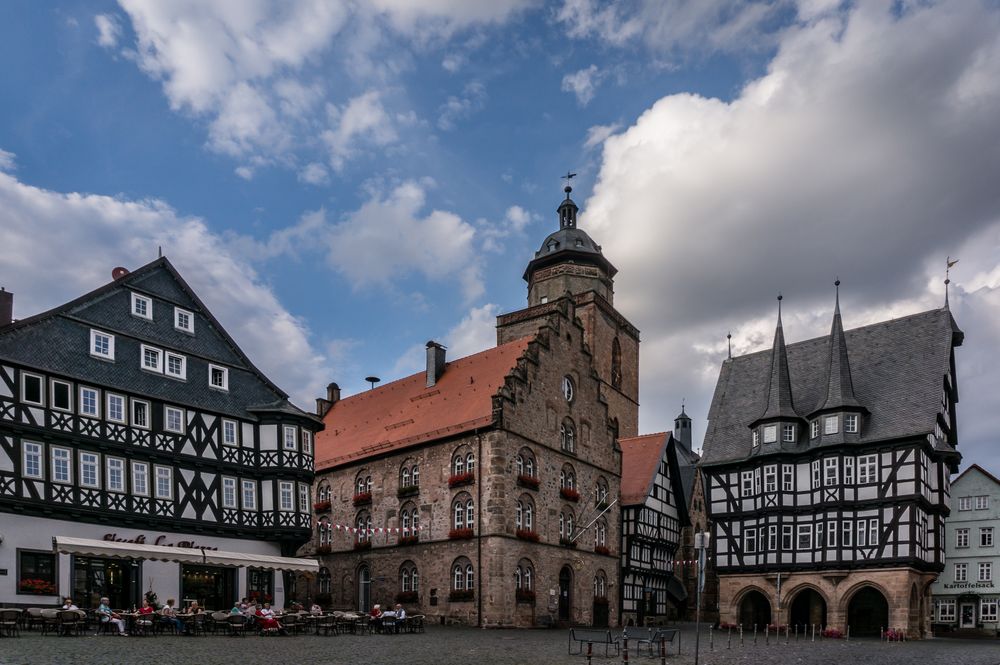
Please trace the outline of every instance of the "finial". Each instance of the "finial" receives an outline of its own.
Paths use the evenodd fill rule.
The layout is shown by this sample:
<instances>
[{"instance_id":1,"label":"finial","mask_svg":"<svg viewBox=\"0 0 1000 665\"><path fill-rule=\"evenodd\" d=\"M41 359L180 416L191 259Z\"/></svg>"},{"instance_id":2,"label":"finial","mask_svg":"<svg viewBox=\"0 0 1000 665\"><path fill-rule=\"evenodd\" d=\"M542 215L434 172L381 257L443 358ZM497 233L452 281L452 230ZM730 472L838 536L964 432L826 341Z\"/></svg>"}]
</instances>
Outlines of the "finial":
<instances>
[{"instance_id":1,"label":"finial","mask_svg":"<svg viewBox=\"0 0 1000 665\"><path fill-rule=\"evenodd\" d=\"M560 178L567 180L567 185L563 188L566 195L567 201L570 197L570 194L572 190L570 183L572 179L577 176L577 174L567 170L567 174Z\"/></svg>"},{"instance_id":2,"label":"finial","mask_svg":"<svg viewBox=\"0 0 1000 665\"><path fill-rule=\"evenodd\" d=\"M777 296L778 306L778 324L780 327L781 323L781 303L783 299L783 295L779 292Z\"/></svg>"},{"instance_id":3,"label":"finial","mask_svg":"<svg viewBox=\"0 0 1000 665\"><path fill-rule=\"evenodd\" d=\"M836 309L840 310L839 309L839 287L841 283L838 276L835 281L835 299Z\"/></svg>"},{"instance_id":4,"label":"finial","mask_svg":"<svg viewBox=\"0 0 1000 665\"><path fill-rule=\"evenodd\" d=\"M732 335L730 331L728 334L727 332L728 354L728 358L732 360L732 347L731 343Z\"/></svg>"},{"instance_id":5,"label":"finial","mask_svg":"<svg viewBox=\"0 0 1000 665\"><path fill-rule=\"evenodd\" d=\"M161 258L163 257L162 246L158 246L158 254L159 258Z\"/></svg>"},{"instance_id":6,"label":"finial","mask_svg":"<svg viewBox=\"0 0 1000 665\"><path fill-rule=\"evenodd\" d=\"M945 306L947 309L949 306L949 296L950 274L950 269L960 260L958 259L952 260L949 255L946 259L946 278L944 282L946 291Z\"/></svg>"}]
</instances>

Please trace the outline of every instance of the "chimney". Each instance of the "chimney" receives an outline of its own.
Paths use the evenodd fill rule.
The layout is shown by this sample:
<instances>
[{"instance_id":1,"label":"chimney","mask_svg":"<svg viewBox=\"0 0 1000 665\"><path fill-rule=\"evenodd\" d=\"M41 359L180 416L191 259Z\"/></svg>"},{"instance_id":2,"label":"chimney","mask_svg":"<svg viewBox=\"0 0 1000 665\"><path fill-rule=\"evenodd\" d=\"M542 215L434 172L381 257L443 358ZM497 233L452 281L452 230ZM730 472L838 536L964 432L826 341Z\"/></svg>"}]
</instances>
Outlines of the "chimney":
<instances>
[{"instance_id":1,"label":"chimney","mask_svg":"<svg viewBox=\"0 0 1000 665\"><path fill-rule=\"evenodd\" d=\"M432 341L428 341L426 345L426 386L430 387L434 386L443 373L445 365L446 348L437 342Z\"/></svg>"},{"instance_id":2,"label":"chimney","mask_svg":"<svg viewBox=\"0 0 1000 665\"><path fill-rule=\"evenodd\" d=\"M319 417L323 418L333 405L340 400L340 389L338 383L330 383L327 387L327 394L326 398L316 398L316 413Z\"/></svg>"},{"instance_id":3,"label":"chimney","mask_svg":"<svg viewBox=\"0 0 1000 665\"><path fill-rule=\"evenodd\" d=\"M7 326L13 322L13 293L5 291L4 287L0 287L0 327Z\"/></svg>"}]
</instances>

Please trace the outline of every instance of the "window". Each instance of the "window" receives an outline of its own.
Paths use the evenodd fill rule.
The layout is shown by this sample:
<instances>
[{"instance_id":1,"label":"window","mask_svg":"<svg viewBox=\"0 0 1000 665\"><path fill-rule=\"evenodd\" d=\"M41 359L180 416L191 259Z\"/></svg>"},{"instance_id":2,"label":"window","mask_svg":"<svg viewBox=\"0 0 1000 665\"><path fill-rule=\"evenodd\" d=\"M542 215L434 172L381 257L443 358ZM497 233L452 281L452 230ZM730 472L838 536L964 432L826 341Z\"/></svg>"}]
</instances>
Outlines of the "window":
<instances>
[{"instance_id":1,"label":"window","mask_svg":"<svg viewBox=\"0 0 1000 665\"><path fill-rule=\"evenodd\" d=\"M992 562L979 562L978 567L978 581L983 582L987 582L992 581Z\"/></svg>"},{"instance_id":2,"label":"window","mask_svg":"<svg viewBox=\"0 0 1000 665\"><path fill-rule=\"evenodd\" d=\"M844 485L854 485L854 457L844 457Z\"/></svg>"},{"instance_id":3,"label":"window","mask_svg":"<svg viewBox=\"0 0 1000 665\"><path fill-rule=\"evenodd\" d=\"M613 388L620 389L622 381L621 356L621 346L617 336L612 342L611 365L611 383Z\"/></svg>"},{"instance_id":4,"label":"window","mask_svg":"<svg viewBox=\"0 0 1000 665\"><path fill-rule=\"evenodd\" d=\"M515 572L515 589L518 591L529 591L533 590L533 567L530 562L526 560L522 560L518 565ZM595 577L595 585L598 584Z\"/></svg>"},{"instance_id":5,"label":"window","mask_svg":"<svg viewBox=\"0 0 1000 665\"><path fill-rule=\"evenodd\" d=\"M520 499L516 502L515 519L517 530L533 531L533 513L534 509L532 501L529 497L525 496Z\"/></svg>"},{"instance_id":6,"label":"window","mask_svg":"<svg viewBox=\"0 0 1000 665\"><path fill-rule=\"evenodd\" d=\"M133 293L131 295L131 301L132 305L131 311L133 315L149 320L152 320L153 316L152 311L152 302L150 298Z\"/></svg>"},{"instance_id":7,"label":"window","mask_svg":"<svg viewBox=\"0 0 1000 665\"><path fill-rule=\"evenodd\" d=\"M782 525L782 549L785 551L791 551L793 547L793 527L790 525Z\"/></svg>"},{"instance_id":8,"label":"window","mask_svg":"<svg viewBox=\"0 0 1000 665\"><path fill-rule=\"evenodd\" d=\"M414 464L411 470L411 482L413 486L419 486L419 476L420 478L419 464Z\"/></svg>"},{"instance_id":9,"label":"window","mask_svg":"<svg viewBox=\"0 0 1000 665\"><path fill-rule=\"evenodd\" d=\"M79 480L81 486L95 488L99 487L99 456L93 453L81 452L79 456L80 471Z\"/></svg>"},{"instance_id":10,"label":"window","mask_svg":"<svg viewBox=\"0 0 1000 665\"><path fill-rule=\"evenodd\" d=\"M967 528L956 529L956 548L968 548L970 545L970 530Z\"/></svg>"},{"instance_id":11,"label":"window","mask_svg":"<svg viewBox=\"0 0 1000 665\"><path fill-rule=\"evenodd\" d=\"M842 547L851 547L853 538L853 523L849 520L845 519L842 523Z\"/></svg>"},{"instance_id":12,"label":"window","mask_svg":"<svg viewBox=\"0 0 1000 665\"><path fill-rule=\"evenodd\" d=\"M870 547L876 547L879 541L878 534L879 526L879 522L877 518L868 519L868 540L867 545ZM865 521L860 519L858 523L859 533L859 538L858 547L865 546L861 532L865 526Z\"/></svg>"},{"instance_id":13,"label":"window","mask_svg":"<svg viewBox=\"0 0 1000 665\"><path fill-rule=\"evenodd\" d=\"M466 495L458 497L453 505L453 527L456 529L472 529L474 525L474 501Z\"/></svg>"},{"instance_id":14,"label":"window","mask_svg":"<svg viewBox=\"0 0 1000 665\"><path fill-rule=\"evenodd\" d=\"M210 364L209 367L209 383L210 387L222 390L228 390L228 369L226 368Z\"/></svg>"},{"instance_id":15,"label":"window","mask_svg":"<svg viewBox=\"0 0 1000 665\"><path fill-rule=\"evenodd\" d=\"M790 443L794 443L796 440L796 428L794 424L784 424L782 427L782 438L783 442Z\"/></svg>"},{"instance_id":16,"label":"window","mask_svg":"<svg viewBox=\"0 0 1000 665\"><path fill-rule=\"evenodd\" d=\"M993 527L980 527L980 547L993 547Z\"/></svg>"},{"instance_id":17,"label":"window","mask_svg":"<svg viewBox=\"0 0 1000 665\"><path fill-rule=\"evenodd\" d=\"M453 563L452 576L452 586L454 591L474 591L474 570L472 565L464 557Z\"/></svg>"},{"instance_id":18,"label":"window","mask_svg":"<svg viewBox=\"0 0 1000 665\"><path fill-rule=\"evenodd\" d=\"M165 416L164 429L171 432L184 434L184 410L174 407L167 406L165 409Z\"/></svg>"},{"instance_id":19,"label":"window","mask_svg":"<svg viewBox=\"0 0 1000 665\"><path fill-rule=\"evenodd\" d=\"M148 467L146 463L138 462L132 462L132 490L135 495L142 496L148 496L149 492L148 481Z\"/></svg>"},{"instance_id":20,"label":"window","mask_svg":"<svg viewBox=\"0 0 1000 665\"><path fill-rule=\"evenodd\" d=\"M968 511L972 509L972 501L971 497L960 497L959 500L958 507L959 511Z\"/></svg>"},{"instance_id":21,"label":"window","mask_svg":"<svg viewBox=\"0 0 1000 665\"><path fill-rule=\"evenodd\" d=\"M324 594L330 594L332 589L332 579L328 568L324 567L320 567L318 574L318 585L319 593Z\"/></svg>"},{"instance_id":22,"label":"window","mask_svg":"<svg viewBox=\"0 0 1000 665\"><path fill-rule=\"evenodd\" d=\"M370 475L368 476L362 474L357 477L355 485L356 493L357 494L371 493L372 481Z\"/></svg>"},{"instance_id":23,"label":"window","mask_svg":"<svg viewBox=\"0 0 1000 665\"><path fill-rule=\"evenodd\" d=\"M120 423L126 423L125 404L125 399L123 396L110 393L106 393L107 405L106 415L108 420Z\"/></svg>"},{"instance_id":24,"label":"window","mask_svg":"<svg viewBox=\"0 0 1000 665\"><path fill-rule=\"evenodd\" d=\"M170 467L156 466L155 468L156 480L155 495L157 499L167 500L171 500L173 496L172 469Z\"/></svg>"},{"instance_id":25,"label":"window","mask_svg":"<svg viewBox=\"0 0 1000 665\"><path fill-rule=\"evenodd\" d=\"M844 427L845 433L858 433L859 429L858 428L859 416L856 414L845 414Z\"/></svg>"},{"instance_id":26,"label":"window","mask_svg":"<svg viewBox=\"0 0 1000 665\"><path fill-rule=\"evenodd\" d=\"M572 420L566 418L560 426L560 441L561 449L567 452L575 452L575 427Z\"/></svg>"},{"instance_id":27,"label":"window","mask_svg":"<svg viewBox=\"0 0 1000 665\"><path fill-rule=\"evenodd\" d=\"M975 510L987 510L989 507L989 496L975 496Z\"/></svg>"},{"instance_id":28,"label":"window","mask_svg":"<svg viewBox=\"0 0 1000 665\"><path fill-rule=\"evenodd\" d=\"M22 550L17 550L18 558L18 580L17 593L28 595L44 595L53 596L57 595L58 589L56 554L49 552L34 552Z\"/></svg>"},{"instance_id":29,"label":"window","mask_svg":"<svg viewBox=\"0 0 1000 665\"><path fill-rule=\"evenodd\" d=\"M222 420L223 440L223 444L233 446L238 445L237 422L230 420Z\"/></svg>"},{"instance_id":30,"label":"window","mask_svg":"<svg viewBox=\"0 0 1000 665\"><path fill-rule=\"evenodd\" d=\"M878 455L861 456L858 460L858 481L860 485L878 483Z\"/></svg>"},{"instance_id":31,"label":"window","mask_svg":"<svg viewBox=\"0 0 1000 665\"><path fill-rule=\"evenodd\" d=\"M822 522L817 522L815 525L815 544L816 548L822 548L823 544L824 528Z\"/></svg>"},{"instance_id":32,"label":"window","mask_svg":"<svg viewBox=\"0 0 1000 665\"><path fill-rule=\"evenodd\" d=\"M576 489L575 478L575 473L570 465L566 465L560 472L560 488L572 489Z\"/></svg>"},{"instance_id":33,"label":"window","mask_svg":"<svg viewBox=\"0 0 1000 665\"><path fill-rule=\"evenodd\" d=\"M185 356L169 352L165 352L166 364L166 375L180 379L186 379L186 358Z\"/></svg>"},{"instance_id":34,"label":"window","mask_svg":"<svg viewBox=\"0 0 1000 665\"><path fill-rule=\"evenodd\" d=\"M954 563L954 582L964 582L968 581L967 575L968 571L968 563Z\"/></svg>"},{"instance_id":35,"label":"window","mask_svg":"<svg viewBox=\"0 0 1000 665\"><path fill-rule=\"evenodd\" d=\"M99 400L98 390L81 386L79 404L81 414L94 417L100 417Z\"/></svg>"},{"instance_id":36,"label":"window","mask_svg":"<svg viewBox=\"0 0 1000 665\"><path fill-rule=\"evenodd\" d=\"M752 433L752 443L753 447L755 447L759 446L760 442L759 437L759 432L756 428Z\"/></svg>"},{"instance_id":37,"label":"window","mask_svg":"<svg viewBox=\"0 0 1000 665\"><path fill-rule=\"evenodd\" d=\"M309 511L309 485L303 483L299 483L298 488L298 508L299 512L308 513Z\"/></svg>"},{"instance_id":38,"label":"window","mask_svg":"<svg viewBox=\"0 0 1000 665\"><path fill-rule=\"evenodd\" d=\"M837 528L835 520L829 520L827 523L827 546L832 548L837 546Z\"/></svg>"},{"instance_id":39,"label":"window","mask_svg":"<svg viewBox=\"0 0 1000 665\"><path fill-rule=\"evenodd\" d=\"M757 528L749 528L744 531L744 554L754 554L757 550Z\"/></svg>"},{"instance_id":40,"label":"window","mask_svg":"<svg viewBox=\"0 0 1000 665\"><path fill-rule=\"evenodd\" d=\"M789 492L793 491L794 483L794 467L791 465L783 465L782 469L783 477L783 492Z\"/></svg>"},{"instance_id":41,"label":"window","mask_svg":"<svg viewBox=\"0 0 1000 665\"><path fill-rule=\"evenodd\" d=\"M50 449L52 468L51 477L53 482L63 483L68 484L72 483L71 466L72 452L68 449L52 447Z\"/></svg>"},{"instance_id":42,"label":"window","mask_svg":"<svg viewBox=\"0 0 1000 665\"><path fill-rule=\"evenodd\" d=\"M23 442L22 476L29 478L34 478L39 479L43 478L42 457L42 444L30 442Z\"/></svg>"},{"instance_id":43,"label":"window","mask_svg":"<svg viewBox=\"0 0 1000 665\"><path fill-rule=\"evenodd\" d=\"M743 471L741 475L741 497L748 497L753 495L753 471Z\"/></svg>"},{"instance_id":44,"label":"window","mask_svg":"<svg viewBox=\"0 0 1000 665\"><path fill-rule=\"evenodd\" d=\"M132 426L144 429L149 429L149 403L141 400L132 400Z\"/></svg>"},{"instance_id":45,"label":"window","mask_svg":"<svg viewBox=\"0 0 1000 665\"><path fill-rule=\"evenodd\" d=\"M754 469L754 493L758 495L761 493L761 472L760 468Z\"/></svg>"},{"instance_id":46,"label":"window","mask_svg":"<svg viewBox=\"0 0 1000 665\"><path fill-rule=\"evenodd\" d=\"M102 359L114 360L115 337L113 335L92 329L90 332L90 355Z\"/></svg>"},{"instance_id":47,"label":"window","mask_svg":"<svg viewBox=\"0 0 1000 665\"><path fill-rule=\"evenodd\" d=\"M797 528L797 549L801 551L812 549L812 540L813 532L811 524L799 524Z\"/></svg>"},{"instance_id":48,"label":"window","mask_svg":"<svg viewBox=\"0 0 1000 665\"><path fill-rule=\"evenodd\" d=\"M938 621L944 623L954 622L956 619L956 604L954 600L942 600L938 602Z\"/></svg>"},{"instance_id":49,"label":"window","mask_svg":"<svg viewBox=\"0 0 1000 665\"><path fill-rule=\"evenodd\" d=\"M571 540L574 534L575 522L575 518L573 512L568 510L561 513L559 517L559 531L560 539Z\"/></svg>"},{"instance_id":50,"label":"window","mask_svg":"<svg viewBox=\"0 0 1000 665\"><path fill-rule=\"evenodd\" d=\"M813 420L810 424L810 438L814 439L818 437L820 433L820 425L818 420Z\"/></svg>"},{"instance_id":51,"label":"window","mask_svg":"<svg viewBox=\"0 0 1000 665\"><path fill-rule=\"evenodd\" d=\"M1000 604L997 599L981 599L980 604L980 622L998 622L998 604Z\"/></svg>"},{"instance_id":52,"label":"window","mask_svg":"<svg viewBox=\"0 0 1000 665\"><path fill-rule=\"evenodd\" d=\"M769 465L764 467L764 484L766 493L775 493L777 490L777 467L774 465Z\"/></svg>"},{"instance_id":53,"label":"window","mask_svg":"<svg viewBox=\"0 0 1000 665\"><path fill-rule=\"evenodd\" d=\"M575 387L572 379L568 376L564 376L562 382L562 391L564 398L567 402L572 402L575 394Z\"/></svg>"},{"instance_id":54,"label":"window","mask_svg":"<svg viewBox=\"0 0 1000 665\"><path fill-rule=\"evenodd\" d=\"M767 544L768 551L774 552L777 551L777 525L770 525L768 528L768 546Z\"/></svg>"},{"instance_id":55,"label":"window","mask_svg":"<svg viewBox=\"0 0 1000 665\"><path fill-rule=\"evenodd\" d=\"M319 520L318 527L318 537L320 546L332 544L332 529L330 524L328 518L324 517Z\"/></svg>"},{"instance_id":56,"label":"window","mask_svg":"<svg viewBox=\"0 0 1000 665\"><path fill-rule=\"evenodd\" d=\"M772 443L776 442L777 438L777 425L766 425L763 429L763 443Z\"/></svg>"},{"instance_id":57,"label":"window","mask_svg":"<svg viewBox=\"0 0 1000 665\"><path fill-rule=\"evenodd\" d=\"M51 386L51 408L61 411L72 412L72 389L70 383L53 380Z\"/></svg>"},{"instance_id":58,"label":"window","mask_svg":"<svg viewBox=\"0 0 1000 665\"><path fill-rule=\"evenodd\" d=\"M603 571L599 571L595 576L594 583L594 596L597 598L607 598L607 579L605 574Z\"/></svg>"},{"instance_id":59,"label":"window","mask_svg":"<svg viewBox=\"0 0 1000 665\"><path fill-rule=\"evenodd\" d=\"M812 489L818 489L821 484L821 477L820 460L815 460L811 463L812 477Z\"/></svg>"},{"instance_id":60,"label":"window","mask_svg":"<svg viewBox=\"0 0 1000 665\"><path fill-rule=\"evenodd\" d=\"M400 590L404 593L411 593L415 594L419 592L419 575L416 565L411 561L405 561L400 568Z\"/></svg>"},{"instance_id":61,"label":"window","mask_svg":"<svg viewBox=\"0 0 1000 665\"><path fill-rule=\"evenodd\" d=\"M824 416L824 434L829 435L838 433L839 427L838 416L834 415L830 416Z\"/></svg>"},{"instance_id":62,"label":"window","mask_svg":"<svg viewBox=\"0 0 1000 665\"><path fill-rule=\"evenodd\" d=\"M824 483L826 486L837 485L839 481L838 476L838 458L826 458L824 461Z\"/></svg>"},{"instance_id":63,"label":"window","mask_svg":"<svg viewBox=\"0 0 1000 665\"><path fill-rule=\"evenodd\" d=\"M222 482L222 507L233 509L237 508L236 485L236 479L231 477L223 477Z\"/></svg>"},{"instance_id":64,"label":"window","mask_svg":"<svg viewBox=\"0 0 1000 665\"><path fill-rule=\"evenodd\" d=\"M243 510L253 511L257 510L256 489L256 482L252 480L242 480L242 504Z\"/></svg>"},{"instance_id":65,"label":"window","mask_svg":"<svg viewBox=\"0 0 1000 665\"><path fill-rule=\"evenodd\" d=\"M283 429L283 448L286 450L296 450L297 446L296 435L296 428L292 426L285 426Z\"/></svg>"},{"instance_id":66,"label":"window","mask_svg":"<svg viewBox=\"0 0 1000 665\"><path fill-rule=\"evenodd\" d=\"M148 371L159 372L163 372L163 356L162 351L156 348L147 346L143 344L140 347L140 354L141 368Z\"/></svg>"},{"instance_id":67,"label":"window","mask_svg":"<svg viewBox=\"0 0 1000 665\"><path fill-rule=\"evenodd\" d=\"M602 518L594 525L595 533L595 546L600 547L607 547L607 522Z\"/></svg>"},{"instance_id":68,"label":"window","mask_svg":"<svg viewBox=\"0 0 1000 665\"><path fill-rule=\"evenodd\" d=\"M303 454L311 456L313 452L312 443L312 432L303 428L300 434Z\"/></svg>"},{"instance_id":69,"label":"window","mask_svg":"<svg viewBox=\"0 0 1000 665\"><path fill-rule=\"evenodd\" d=\"M279 484L279 510L284 511L293 511L294 509L293 482L281 481Z\"/></svg>"},{"instance_id":70,"label":"window","mask_svg":"<svg viewBox=\"0 0 1000 665\"><path fill-rule=\"evenodd\" d=\"M118 458L106 457L106 486L108 491L122 493L125 491L124 469L125 465L124 460Z\"/></svg>"},{"instance_id":71,"label":"window","mask_svg":"<svg viewBox=\"0 0 1000 665\"><path fill-rule=\"evenodd\" d=\"M192 312L175 307L174 310L174 325L175 329L185 332L194 333L194 322Z\"/></svg>"}]
</instances>

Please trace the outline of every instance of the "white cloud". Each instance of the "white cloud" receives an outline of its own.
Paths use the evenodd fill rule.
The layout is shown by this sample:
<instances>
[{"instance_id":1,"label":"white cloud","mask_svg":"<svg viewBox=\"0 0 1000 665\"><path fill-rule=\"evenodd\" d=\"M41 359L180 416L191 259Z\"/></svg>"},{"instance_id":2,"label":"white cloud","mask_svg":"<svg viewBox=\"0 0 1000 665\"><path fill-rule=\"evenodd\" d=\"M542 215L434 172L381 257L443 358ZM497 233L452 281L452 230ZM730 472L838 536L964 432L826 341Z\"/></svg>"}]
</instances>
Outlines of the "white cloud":
<instances>
[{"instance_id":1,"label":"white cloud","mask_svg":"<svg viewBox=\"0 0 1000 665\"><path fill-rule=\"evenodd\" d=\"M531 213L520 206L515 205L508 208L500 222L495 222L483 219L477 220L477 233L482 239L482 249L486 252L502 252L504 248L504 240L515 235L522 235L528 224L539 219L539 215Z\"/></svg>"},{"instance_id":2,"label":"white cloud","mask_svg":"<svg viewBox=\"0 0 1000 665\"><path fill-rule=\"evenodd\" d=\"M484 108L487 97L485 86L477 81L470 81L464 88L462 97L449 96L447 100L439 109L437 123L438 127L443 130L449 130L454 129L458 120L465 119Z\"/></svg>"},{"instance_id":3,"label":"white cloud","mask_svg":"<svg viewBox=\"0 0 1000 665\"><path fill-rule=\"evenodd\" d=\"M16 170L16 157L15 153L0 149L0 172L10 172Z\"/></svg>"},{"instance_id":4,"label":"white cloud","mask_svg":"<svg viewBox=\"0 0 1000 665\"><path fill-rule=\"evenodd\" d=\"M122 31L119 18L113 14L101 14L94 17L94 21L98 31L98 38L97 43L104 48L112 49L117 47Z\"/></svg>"},{"instance_id":5,"label":"white cloud","mask_svg":"<svg viewBox=\"0 0 1000 665\"><path fill-rule=\"evenodd\" d=\"M446 357L449 361L464 357L496 346L496 317L500 309L496 304L488 303L481 306L472 308L458 323L435 340L447 347ZM417 372L426 366L426 343L415 343L404 351L397 359L391 368L392 376L391 380Z\"/></svg>"},{"instance_id":6,"label":"white cloud","mask_svg":"<svg viewBox=\"0 0 1000 665\"><path fill-rule=\"evenodd\" d=\"M239 177L243 179L248 181L253 179L254 175L254 171L250 166L242 165L234 169L234 173Z\"/></svg>"},{"instance_id":7,"label":"white cloud","mask_svg":"<svg viewBox=\"0 0 1000 665\"><path fill-rule=\"evenodd\" d=\"M324 132L322 137L328 148L330 163L335 171L341 171L348 159L356 153L360 144L366 143L378 146L384 146L396 140L397 135L393 121L382 105L379 92L372 90L349 100L342 108L330 104L327 109L332 128Z\"/></svg>"},{"instance_id":8,"label":"white cloud","mask_svg":"<svg viewBox=\"0 0 1000 665\"><path fill-rule=\"evenodd\" d=\"M605 140L616 133L621 130L622 126L619 122L607 125L596 125L588 128L586 138L584 143L584 147L589 149L603 144Z\"/></svg>"},{"instance_id":9,"label":"white cloud","mask_svg":"<svg viewBox=\"0 0 1000 665\"><path fill-rule=\"evenodd\" d=\"M561 89L565 92L571 92L575 95L580 106L586 106L593 99L597 88L607 76L607 72L592 64L588 67L566 75L562 78Z\"/></svg>"},{"instance_id":10,"label":"white cloud","mask_svg":"<svg viewBox=\"0 0 1000 665\"><path fill-rule=\"evenodd\" d=\"M0 174L0 225L4 230L4 242L0 244L0 265L4 265L7 288L15 293L15 307L19 318L56 306L110 281L110 268L119 265L134 267L155 259L158 245L255 364L306 409L331 375L326 359L310 345L308 324L285 309L272 291L244 258L234 253L226 241L210 231L201 219L181 216L159 199L134 201L92 194L60 193L27 185L9 175ZM283 340L279 347L274 344L275 339Z\"/></svg>"},{"instance_id":11,"label":"white cloud","mask_svg":"<svg viewBox=\"0 0 1000 665\"><path fill-rule=\"evenodd\" d=\"M306 165L299 173L298 177L300 181L315 185L323 185L329 183L329 174L326 168L320 163L313 162Z\"/></svg>"},{"instance_id":12,"label":"white cloud","mask_svg":"<svg viewBox=\"0 0 1000 665\"><path fill-rule=\"evenodd\" d=\"M457 31L477 25L499 24L505 22L526 8L538 4L538 0L424 0L418 3L411 0L372 0L372 6L384 14L395 30L414 39L425 41L429 39L448 37Z\"/></svg>"}]
</instances>

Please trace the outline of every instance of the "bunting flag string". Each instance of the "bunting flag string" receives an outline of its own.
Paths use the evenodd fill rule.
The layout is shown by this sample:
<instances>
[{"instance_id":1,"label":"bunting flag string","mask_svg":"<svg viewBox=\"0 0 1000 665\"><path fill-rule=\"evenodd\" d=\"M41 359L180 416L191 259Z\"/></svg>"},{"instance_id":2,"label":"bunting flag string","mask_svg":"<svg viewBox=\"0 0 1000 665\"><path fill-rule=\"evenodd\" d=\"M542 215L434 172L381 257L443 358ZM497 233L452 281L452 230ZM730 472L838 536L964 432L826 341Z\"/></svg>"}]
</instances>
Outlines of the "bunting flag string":
<instances>
[{"instance_id":1,"label":"bunting flag string","mask_svg":"<svg viewBox=\"0 0 1000 665\"><path fill-rule=\"evenodd\" d=\"M314 525L319 527L326 526L328 530L344 531L345 533L354 535L360 533L369 535L394 534L415 534L424 530L424 526L410 527L381 527L361 528L349 525L332 523L315 520Z\"/></svg>"}]
</instances>

